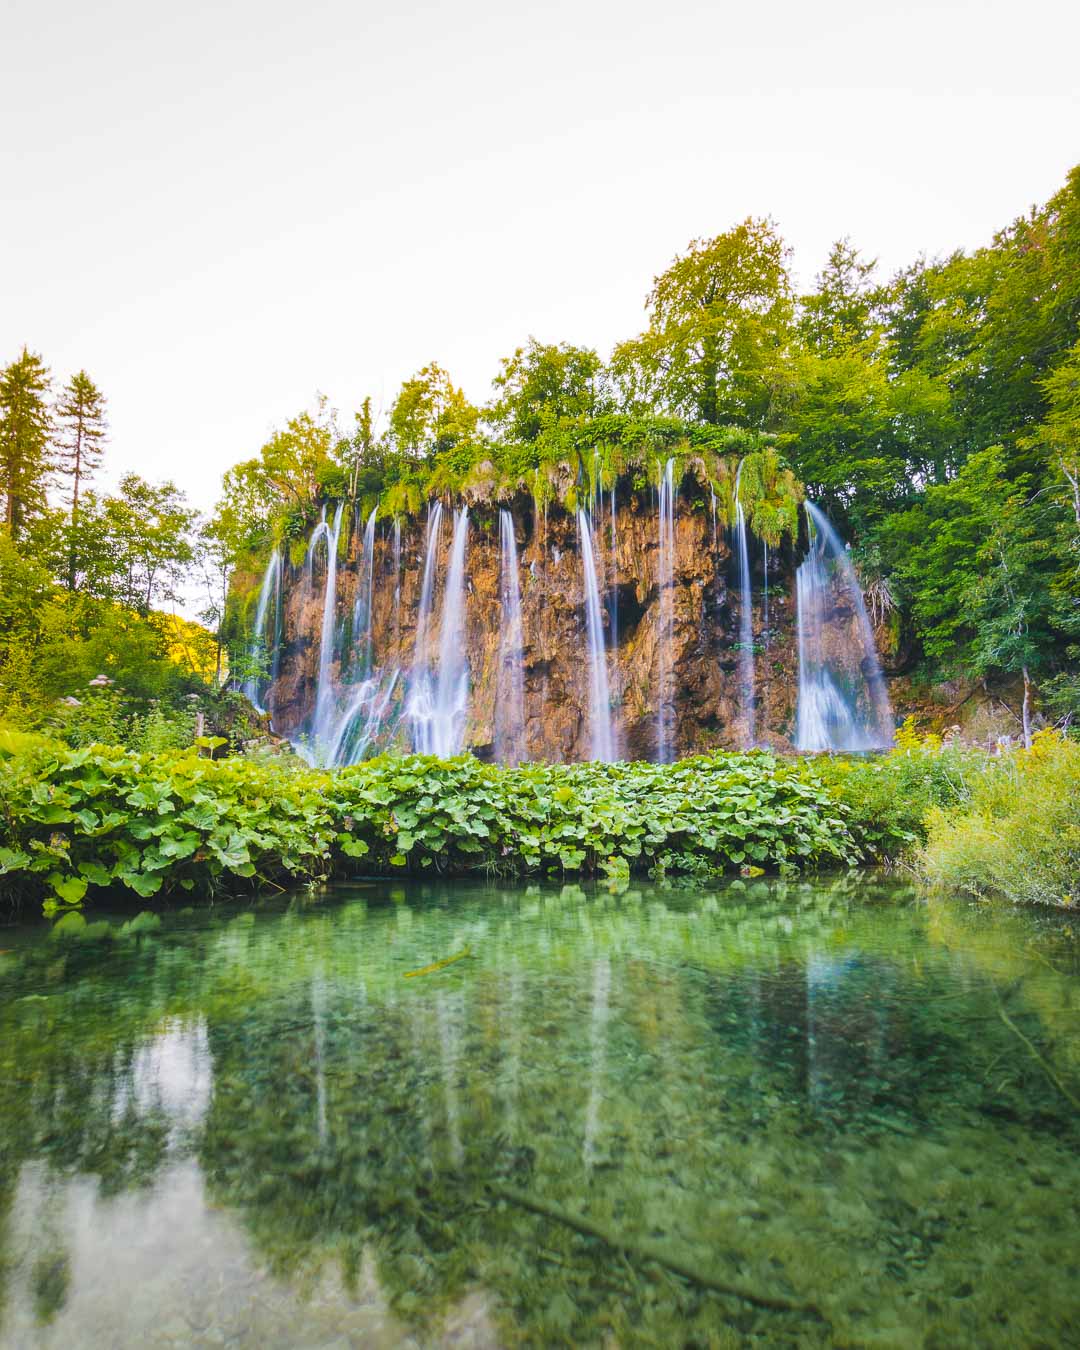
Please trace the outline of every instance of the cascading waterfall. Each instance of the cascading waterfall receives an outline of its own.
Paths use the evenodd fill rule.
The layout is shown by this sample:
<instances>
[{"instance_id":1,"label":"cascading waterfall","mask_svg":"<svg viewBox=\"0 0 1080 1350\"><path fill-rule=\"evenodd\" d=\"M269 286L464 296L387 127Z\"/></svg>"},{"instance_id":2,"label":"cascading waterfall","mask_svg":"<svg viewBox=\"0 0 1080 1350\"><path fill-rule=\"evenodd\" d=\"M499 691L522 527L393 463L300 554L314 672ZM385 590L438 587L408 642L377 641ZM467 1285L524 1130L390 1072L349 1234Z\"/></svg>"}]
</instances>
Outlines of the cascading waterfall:
<instances>
[{"instance_id":1,"label":"cascading waterfall","mask_svg":"<svg viewBox=\"0 0 1080 1350\"><path fill-rule=\"evenodd\" d=\"M269 654L269 663L266 672L266 678L252 674L243 684L243 692L254 707L261 712L267 711L261 701L264 685L271 685L276 676L280 652L279 631L280 627L282 560L280 551L275 547L270 556L263 577L258 597L250 651L251 663L254 668L261 657ZM267 641L267 620L272 598L274 602L274 623L272 639Z\"/></svg>"},{"instance_id":2,"label":"cascading waterfall","mask_svg":"<svg viewBox=\"0 0 1080 1350\"><path fill-rule=\"evenodd\" d=\"M659 619L657 639L657 762L664 763L671 761L674 721L672 648L674 624L674 460L669 457L660 476L658 499L658 575Z\"/></svg>"},{"instance_id":3,"label":"cascading waterfall","mask_svg":"<svg viewBox=\"0 0 1080 1350\"><path fill-rule=\"evenodd\" d=\"M337 596L337 575L338 545L344 502L339 502L335 512L332 527L323 518L312 534L308 549L308 564L313 566L314 554L319 542L325 540L327 549L327 560L320 642L317 687L314 712L311 726L312 756L316 762L326 763L327 742L330 738L336 703L336 695L332 674L334 655L335 620Z\"/></svg>"},{"instance_id":4,"label":"cascading waterfall","mask_svg":"<svg viewBox=\"0 0 1080 1350\"><path fill-rule=\"evenodd\" d=\"M740 591L738 672L740 708L744 726L744 745L754 745L756 732L754 703L755 675L752 599L748 533L744 509L740 497L742 460L736 472L735 497L736 549Z\"/></svg>"},{"instance_id":5,"label":"cascading waterfall","mask_svg":"<svg viewBox=\"0 0 1080 1350\"><path fill-rule=\"evenodd\" d=\"M617 653L618 643L618 577L615 485L613 479L610 495L610 542L611 570L608 607L611 638L610 647L613 653Z\"/></svg>"},{"instance_id":6,"label":"cascading waterfall","mask_svg":"<svg viewBox=\"0 0 1080 1350\"><path fill-rule=\"evenodd\" d=\"M855 751L885 748L892 742L893 716L863 598L848 552L824 513L807 500L806 507L810 548L796 575L799 672L796 748L802 751Z\"/></svg>"},{"instance_id":7,"label":"cascading waterfall","mask_svg":"<svg viewBox=\"0 0 1080 1350\"><path fill-rule=\"evenodd\" d=\"M425 558L422 579L417 624L414 640L413 659L413 673L414 679L425 674L429 662L428 643L428 632L431 622L434 582L442 523L443 507L441 502L436 502L429 510L425 541Z\"/></svg>"},{"instance_id":8,"label":"cascading waterfall","mask_svg":"<svg viewBox=\"0 0 1080 1350\"><path fill-rule=\"evenodd\" d=\"M524 679L524 647L518 558L513 517L507 509L500 509L500 581L501 603L500 633L495 712L495 756L500 763L519 763L525 756Z\"/></svg>"},{"instance_id":9,"label":"cascading waterfall","mask_svg":"<svg viewBox=\"0 0 1080 1350\"><path fill-rule=\"evenodd\" d=\"M372 509L367 521L363 538L361 560L354 603L352 638L352 657L353 667L362 677L370 673L373 663L374 542L377 507Z\"/></svg>"},{"instance_id":10,"label":"cascading waterfall","mask_svg":"<svg viewBox=\"0 0 1080 1350\"><path fill-rule=\"evenodd\" d=\"M324 758L327 764L352 764L362 760L383 732L392 697L398 683L400 671L396 668L383 672L375 664L373 616L374 605L375 535L377 508L372 509L365 526L353 613L353 635L348 685L343 691L343 708L327 737Z\"/></svg>"},{"instance_id":11,"label":"cascading waterfall","mask_svg":"<svg viewBox=\"0 0 1080 1350\"><path fill-rule=\"evenodd\" d=\"M591 759L610 762L614 757L609 688L600 598L590 522L586 510L578 509L577 516L584 582L589 671Z\"/></svg>"},{"instance_id":12,"label":"cascading waterfall","mask_svg":"<svg viewBox=\"0 0 1080 1350\"><path fill-rule=\"evenodd\" d=\"M414 750L445 757L459 753L463 745L468 705L469 672L464 643L465 559L468 530L468 511L464 506L457 511L443 602L437 672L432 672L426 654L418 657L423 663L418 672L414 667L414 679L406 713L412 723ZM428 625L430 621L433 545L437 545L438 522L434 512L429 524L429 541L420 611L425 619L423 636L418 622L417 653L426 652Z\"/></svg>"}]
</instances>

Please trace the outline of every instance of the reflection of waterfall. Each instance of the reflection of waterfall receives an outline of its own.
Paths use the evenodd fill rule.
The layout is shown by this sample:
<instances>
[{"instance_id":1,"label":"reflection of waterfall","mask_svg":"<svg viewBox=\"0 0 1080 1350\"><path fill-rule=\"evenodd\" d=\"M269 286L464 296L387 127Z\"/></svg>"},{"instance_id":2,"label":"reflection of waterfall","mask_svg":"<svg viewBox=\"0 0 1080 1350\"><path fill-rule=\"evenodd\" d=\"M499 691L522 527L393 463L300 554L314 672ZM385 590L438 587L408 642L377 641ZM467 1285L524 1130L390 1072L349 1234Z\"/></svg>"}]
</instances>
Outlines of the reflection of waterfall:
<instances>
[{"instance_id":1,"label":"reflection of waterfall","mask_svg":"<svg viewBox=\"0 0 1080 1350\"><path fill-rule=\"evenodd\" d=\"M887 747L892 741L893 717L863 598L848 552L825 515L809 501L805 502L810 540L809 551L796 576L799 670L796 748L805 751L836 750L866 750Z\"/></svg>"},{"instance_id":2,"label":"reflection of waterfall","mask_svg":"<svg viewBox=\"0 0 1080 1350\"><path fill-rule=\"evenodd\" d=\"M318 1138L321 1145L325 1145L328 1138L328 1122L325 1054L325 983L320 969L312 978L311 989L311 998L314 1038L316 1093L316 1114Z\"/></svg>"},{"instance_id":3,"label":"reflection of waterfall","mask_svg":"<svg viewBox=\"0 0 1080 1350\"><path fill-rule=\"evenodd\" d=\"M584 509L579 509L577 515L585 594L586 628L589 668L591 759L609 762L614 758L609 689L600 599L591 531L588 515Z\"/></svg>"},{"instance_id":4,"label":"reflection of waterfall","mask_svg":"<svg viewBox=\"0 0 1080 1350\"><path fill-rule=\"evenodd\" d=\"M754 697L755 673L752 602L748 533L744 509L740 497L740 484L743 464L741 460L736 473L735 507L736 548L740 591L739 614L739 650L738 665L739 701L743 724L744 745L753 746L755 739L755 720Z\"/></svg>"},{"instance_id":5,"label":"reflection of waterfall","mask_svg":"<svg viewBox=\"0 0 1080 1350\"><path fill-rule=\"evenodd\" d=\"M603 1094L601 1086L605 1065L611 970L610 960L606 956L595 960L593 974L593 994L590 1033L591 1050L588 1099L585 1118L583 1148L583 1163L587 1172L591 1170L596 1160L596 1142L599 1131L601 1102Z\"/></svg>"},{"instance_id":6,"label":"reflection of waterfall","mask_svg":"<svg viewBox=\"0 0 1080 1350\"><path fill-rule=\"evenodd\" d=\"M500 523L500 573L501 611L495 711L495 757L501 763L516 763L524 758L524 675L523 636L518 559L513 517L507 509L499 511Z\"/></svg>"},{"instance_id":7,"label":"reflection of waterfall","mask_svg":"<svg viewBox=\"0 0 1080 1350\"><path fill-rule=\"evenodd\" d=\"M428 557L426 561L417 636L417 660L406 712L412 724L414 750L444 757L459 753L463 745L468 705L469 672L465 649L464 617L465 605L465 558L468 529L467 507L461 507L456 516L447 578L443 598L437 672L432 672L427 655L427 629L430 622L433 567L441 508L437 506L429 523Z\"/></svg>"},{"instance_id":8,"label":"reflection of waterfall","mask_svg":"<svg viewBox=\"0 0 1080 1350\"><path fill-rule=\"evenodd\" d=\"M265 689L276 677L280 653L280 628L282 561L280 551L275 548L270 555L263 577L257 601L255 620L249 651L252 669L243 685L243 692L255 708L262 712L266 711L261 701ZM268 635L267 628L271 597L274 602L273 631ZM269 656L268 662L261 664Z\"/></svg>"},{"instance_id":9,"label":"reflection of waterfall","mask_svg":"<svg viewBox=\"0 0 1080 1350\"><path fill-rule=\"evenodd\" d=\"M674 460L668 458L660 478L658 512L658 582L659 616L657 643L657 762L664 763L671 761L674 720L672 650L674 619Z\"/></svg>"}]
</instances>

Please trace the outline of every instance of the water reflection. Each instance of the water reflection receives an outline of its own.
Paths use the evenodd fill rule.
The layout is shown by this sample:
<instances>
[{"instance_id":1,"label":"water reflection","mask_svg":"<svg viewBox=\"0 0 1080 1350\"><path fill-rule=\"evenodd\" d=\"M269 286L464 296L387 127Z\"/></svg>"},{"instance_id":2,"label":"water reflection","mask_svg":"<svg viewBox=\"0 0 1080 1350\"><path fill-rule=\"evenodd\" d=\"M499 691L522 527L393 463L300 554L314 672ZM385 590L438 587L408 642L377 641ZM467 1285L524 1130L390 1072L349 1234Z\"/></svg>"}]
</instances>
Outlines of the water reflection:
<instances>
[{"instance_id":1,"label":"water reflection","mask_svg":"<svg viewBox=\"0 0 1080 1350\"><path fill-rule=\"evenodd\" d=\"M0 978L0 1342L6 1345L374 1344L543 1342L835 1344L1065 1344L1080 1312L1070 1254L1080 1192L1075 1096L1080 1075L1076 930L1067 921L917 904L901 889L846 879L832 884L608 891L366 888L246 911L176 915L153 939L61 945L32 930L13 930ZM472 956L429 977L402 975L468 946Z\"/></svg>"}]
</instances>

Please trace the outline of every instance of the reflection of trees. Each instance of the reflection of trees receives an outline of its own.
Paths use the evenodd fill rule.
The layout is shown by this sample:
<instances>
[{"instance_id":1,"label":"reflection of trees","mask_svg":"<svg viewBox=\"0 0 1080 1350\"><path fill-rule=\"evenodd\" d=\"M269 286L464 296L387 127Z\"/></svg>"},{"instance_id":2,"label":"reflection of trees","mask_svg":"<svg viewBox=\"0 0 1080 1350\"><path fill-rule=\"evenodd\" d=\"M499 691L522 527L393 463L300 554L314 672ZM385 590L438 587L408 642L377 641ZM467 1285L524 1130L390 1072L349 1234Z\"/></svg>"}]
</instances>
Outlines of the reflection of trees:
<instances>
[{"instance_id":1,"label":"reflection of trees","mask_svg":"<svg viewBox=\"0 0 1080 1350\"><path fill-rule=\"evenodd\" d=\"M813 1168L835 1139L897 1141L982 1110L993 1091L969 1065L1016 1054L1016 1042L988 1002L984 971L994 953L992 930L978 932L989 953L968 954L962 920L927 946L925 909L868 904L848 880L834 886L758 884L721 890L638 888L619 894L457 892L454 902L381 908L363 903L226 917L126 951L26 954L0 1025L0 1279L4 1208L23 1160L98 1176L114 1191L152 1179L171 1150L194 1148L212 1198L239 1216L276 1274L296 1276L334 1259L354 1281L367 1250L396 1309L422 1323L477 1283L493 1291L521 1337L547 1343L600 1337L682 1342L734 1317L742 1335L779 1336L774 1314L716 1297L499 1197L500 1186L526 1192L615 1234L670 1251L673 1260L775 1293L809 1295L793 1254L784 1269L769 1264L772 1210L809 1203L785 1174ZM183 1115L177 1097L145 1090L148 1038L159 1044L177 1029L212 1062L213 1089L204 1115ZM1060 1101L1037 1067L1026 1060L1006 1093L1009 1110L1030 1128L1066 1129ZM474 956L434 978L402 981L402 973L470 944ZM1065 976L1042 968L1041 1003L1065 1000ZM794 1320L782 1335L817 1335Z\"/></svg>"}]
</instances>

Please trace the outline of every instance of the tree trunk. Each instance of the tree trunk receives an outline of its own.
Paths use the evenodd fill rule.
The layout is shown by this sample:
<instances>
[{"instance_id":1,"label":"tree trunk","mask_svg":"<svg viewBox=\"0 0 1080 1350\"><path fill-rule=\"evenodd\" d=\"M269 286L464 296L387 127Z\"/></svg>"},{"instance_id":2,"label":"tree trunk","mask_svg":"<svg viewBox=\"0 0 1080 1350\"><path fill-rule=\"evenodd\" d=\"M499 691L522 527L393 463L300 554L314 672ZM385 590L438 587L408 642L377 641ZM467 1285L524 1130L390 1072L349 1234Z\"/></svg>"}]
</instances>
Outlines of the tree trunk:
<instances>
[{"instance_id":1,"label":"tree trunk","mask_svg":"<svg viewBox=\"0 0 1080 1350\"><path fill-rule=\"evenodd\" d=\"M1025 664L1022 669L1024 685L1022 716L1024 744L1026 749L1030 750L1032 745L1031 723L1030 716L1031 684L1028 666Z\"/></svg>"}]
</instances>

